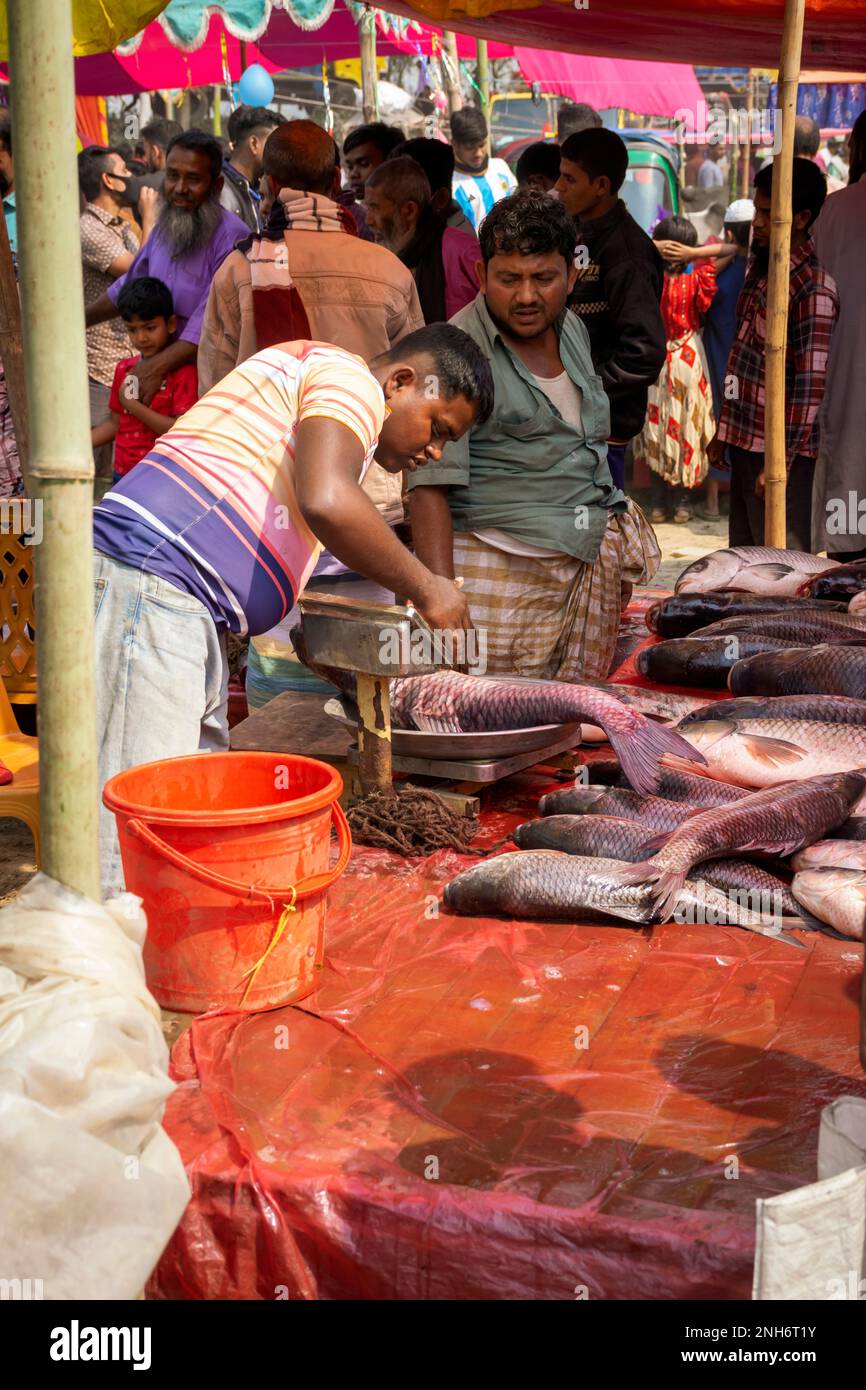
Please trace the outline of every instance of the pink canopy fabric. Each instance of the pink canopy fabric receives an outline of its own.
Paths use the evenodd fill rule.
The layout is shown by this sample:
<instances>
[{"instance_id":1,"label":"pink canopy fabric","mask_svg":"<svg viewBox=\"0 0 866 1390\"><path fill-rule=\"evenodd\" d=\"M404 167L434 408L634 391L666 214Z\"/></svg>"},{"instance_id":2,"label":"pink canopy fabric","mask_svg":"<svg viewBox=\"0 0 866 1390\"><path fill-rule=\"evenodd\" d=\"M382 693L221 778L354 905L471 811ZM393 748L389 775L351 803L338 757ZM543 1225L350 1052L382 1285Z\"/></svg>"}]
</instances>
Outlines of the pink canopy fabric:
<instances>
[{"instance_id":1,"label":"pink canopy fabric","mask_svg":"<svg viewBox=\"0 0 866 1390\"><path fill-rule=\"evenodd\" d=\"M556 93L576 101L586 102L599 110L616 107L651 116L671 116L681 109L696 111L704 98L692 67L674 63L655 63L583 56L517 46L515 53L523 74L529 82L538 81L544 91Z\"/></svg>"},{"instance_id":2,"label":"pink canopy fabric","mask_svg":"<svg viewBox=\"0 0 866 1390\"><path fill-rule=\"evenodd\" d=\"M76 59L75 84L78 95L118 95L213 84L223 81L220 34L225 33L228 66L232 82L239 80L242 68L240 41L224 28L218 16L212 16L204 44L190 53L174 47L158 23L149 24L136 51L126 56L118 51ZM339 4L320 30L302 30L282 11L273 11L267 31L258 42L246 44L246 64L258 62L271 72L320 66L323 61L357 58L359 51L358 29L350 13ZM383 57L420 52L429 57L434 43L434 31L427 27L420 33L411 30L405 39L377 32L377 53ZM475 61L475 39L458 36L458 54L462 60ZM513 56L513 47L491 42L488 50L491 59Z\"/></svg>"}]
</instances>

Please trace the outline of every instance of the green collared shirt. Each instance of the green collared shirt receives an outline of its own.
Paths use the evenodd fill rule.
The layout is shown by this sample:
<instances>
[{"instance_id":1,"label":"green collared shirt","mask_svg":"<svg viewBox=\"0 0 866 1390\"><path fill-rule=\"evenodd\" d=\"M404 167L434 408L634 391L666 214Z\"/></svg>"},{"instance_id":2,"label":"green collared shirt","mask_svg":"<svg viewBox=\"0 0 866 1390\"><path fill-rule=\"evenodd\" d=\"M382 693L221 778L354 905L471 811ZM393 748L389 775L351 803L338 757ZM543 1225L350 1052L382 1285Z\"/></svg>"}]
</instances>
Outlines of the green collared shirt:
<instances>
[{"instance_id":1,"label":"green collared shirt","mask_svg":"<svg viewBox=\"0 0 866 1390\"><path fill-rule=\"evenodd\" d=\"M483 292L450 320L478 343L490 362L496 394L491 418L445 448L441 462L429 464L410 475L409 489L427 485L446 487L454 530L466 533L495 527L526 543L568 554L587 563L595 563L610 513L626 511L625 496L613 484L606 458L610 423L608 398L593 367L587 331L574 314L565 313L558 325L560 355L564 369L582 394L581 429L566 422L520 359L509 349L488 312Z\"/></svg>"}]
</instances>

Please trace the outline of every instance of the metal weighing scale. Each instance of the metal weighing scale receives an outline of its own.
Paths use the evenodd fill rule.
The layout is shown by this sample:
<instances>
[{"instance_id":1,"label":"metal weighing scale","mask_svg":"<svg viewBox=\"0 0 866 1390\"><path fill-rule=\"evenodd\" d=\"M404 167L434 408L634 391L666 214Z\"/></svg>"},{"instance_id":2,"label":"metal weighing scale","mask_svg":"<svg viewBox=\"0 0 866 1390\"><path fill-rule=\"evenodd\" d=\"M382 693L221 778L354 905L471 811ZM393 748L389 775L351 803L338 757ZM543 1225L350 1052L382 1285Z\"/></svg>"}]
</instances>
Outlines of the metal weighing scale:
<instances>
[{"instance_id":1,"label":"metal weighing scale","mask_svg":"<svg viewBox=\"0 0 866 1390\"><path fill-rule=\"evenodd\" d=\"M435 790L468 810L478 809L475 794L484 787L542 762L574 770L576 758L568 756L581 740L580 723L484 733L446 734L391 729L388 681L394 677L423 675L450 668L448 661L438 657L435 635L414 608L326 596L306 596L299 602L306 652L309 662L354 673L357 684L357 711L345 699L335 698L325 704L327 714L357 731L359 740L348 752L349 763L357 769L361 794L392 790L393 772L436 781ZM516 678L486 676L477 679L493 682Z\"/></svg>"}]
</instances>

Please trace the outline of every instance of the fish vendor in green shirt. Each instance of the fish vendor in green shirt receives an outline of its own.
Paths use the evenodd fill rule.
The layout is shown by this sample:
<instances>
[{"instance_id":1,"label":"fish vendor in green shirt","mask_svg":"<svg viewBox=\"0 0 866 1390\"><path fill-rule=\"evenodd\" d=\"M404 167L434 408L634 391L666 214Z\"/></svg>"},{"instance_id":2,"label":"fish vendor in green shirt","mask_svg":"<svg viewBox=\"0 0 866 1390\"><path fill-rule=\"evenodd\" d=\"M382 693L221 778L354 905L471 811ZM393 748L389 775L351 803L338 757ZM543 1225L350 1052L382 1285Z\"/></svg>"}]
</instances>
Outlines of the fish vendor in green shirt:
<instances>
[{"instance_id":1,"label":"fish vendor in green shirt","mask_svg":"<svg viewBox=\"0 0 866 1390\"><path fill-rule=\"evenodd\" d=\"M646 583L659 567L660 553L655 535L639 508L613 484L606 457L610 424L608 399L592 363L588 333L580 319L565 309L576 276L574 222L561 203L536 191L521 191L497 203L481 224L480 294L451 320L479 344L491 364L496 400L490 419L443 449L441 460L409 478L412 530L417 557L437 574L461 578L488 672L575 682L609 675L623 609L634 585Z\"/></svg>"}]
</instances>

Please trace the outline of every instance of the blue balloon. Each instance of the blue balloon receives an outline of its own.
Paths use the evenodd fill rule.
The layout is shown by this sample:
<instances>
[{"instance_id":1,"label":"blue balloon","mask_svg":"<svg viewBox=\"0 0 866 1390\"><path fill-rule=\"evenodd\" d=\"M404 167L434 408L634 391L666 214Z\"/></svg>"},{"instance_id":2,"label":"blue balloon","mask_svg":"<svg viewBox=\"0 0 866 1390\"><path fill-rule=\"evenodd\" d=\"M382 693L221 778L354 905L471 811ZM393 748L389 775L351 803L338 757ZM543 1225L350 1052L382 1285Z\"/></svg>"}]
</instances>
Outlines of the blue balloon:
<instances>
[{"instance_id":1,"label":"blue balloon","mask_svg":"<svg viewBox=\"0 0 866 1390\"><path fill-rule=\"evenodd\" d=\"M259 64L252 64L242 73L238 86L238 93L241 104L253 106L262 106L267 107L273 99L275 90L272 78L263 66Z\"/></svg>"}]
</instances>

